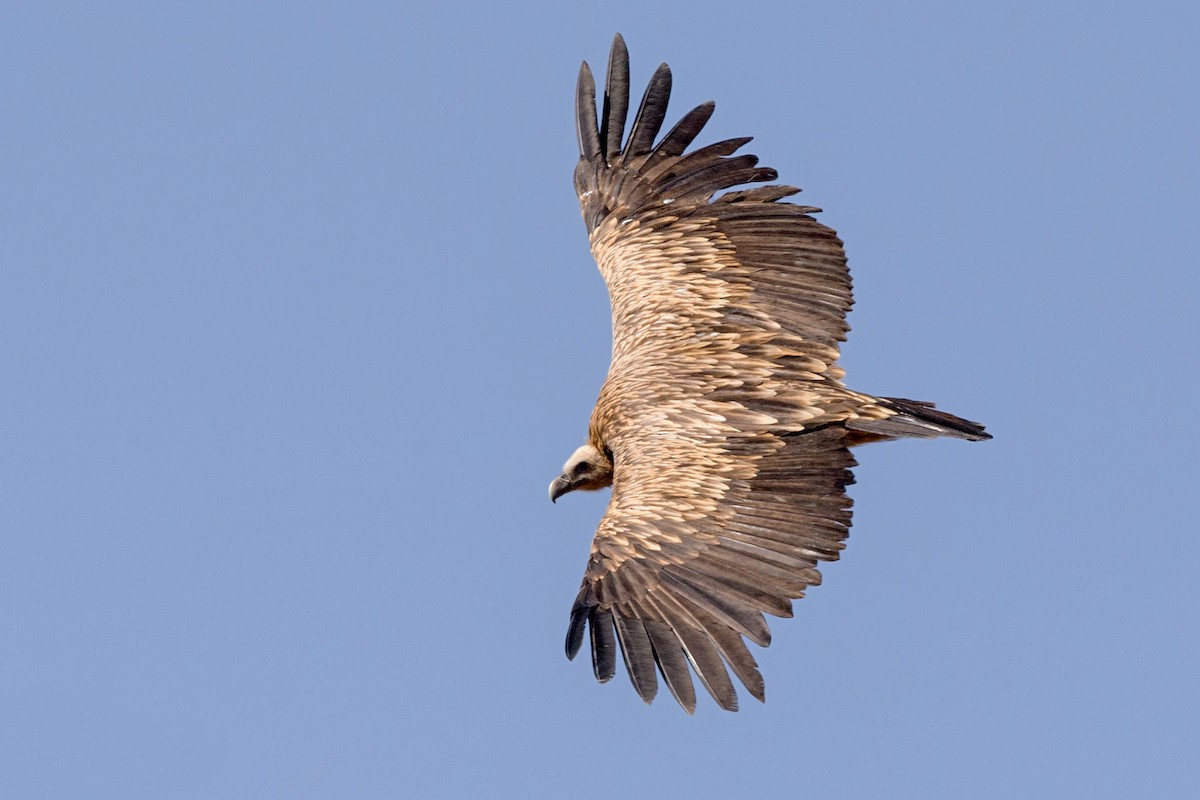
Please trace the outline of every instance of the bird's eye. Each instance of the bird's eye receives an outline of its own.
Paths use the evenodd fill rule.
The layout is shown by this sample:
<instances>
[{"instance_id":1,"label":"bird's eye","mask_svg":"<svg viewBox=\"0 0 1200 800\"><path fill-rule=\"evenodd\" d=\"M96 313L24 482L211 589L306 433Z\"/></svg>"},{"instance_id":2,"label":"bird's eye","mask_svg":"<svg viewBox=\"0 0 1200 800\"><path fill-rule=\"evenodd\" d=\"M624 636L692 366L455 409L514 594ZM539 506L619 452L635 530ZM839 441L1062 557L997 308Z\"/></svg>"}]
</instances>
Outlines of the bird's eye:
<instances>
[{"instance_id":1,"label":"bird's eye","mask_svg":"<svg viewBox=\"0 0 1200 800\"><path fill-rule=\"evenodd\" d=\"M572 470L572 475L579 476L587 472L590 466L588 462L579 462Z\"/></svg>"}]
</instances>

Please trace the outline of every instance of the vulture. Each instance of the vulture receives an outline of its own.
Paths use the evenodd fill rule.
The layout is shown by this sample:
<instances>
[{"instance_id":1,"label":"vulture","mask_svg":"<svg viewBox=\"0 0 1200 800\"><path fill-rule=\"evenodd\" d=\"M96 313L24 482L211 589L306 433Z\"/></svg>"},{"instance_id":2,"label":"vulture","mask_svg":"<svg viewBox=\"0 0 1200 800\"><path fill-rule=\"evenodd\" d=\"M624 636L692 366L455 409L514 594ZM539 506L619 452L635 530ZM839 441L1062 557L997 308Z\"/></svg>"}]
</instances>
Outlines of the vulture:
<instances>
[{"instance_id":1,"label":"vulture","mask_svg":"<svg viewBox=\"0 0 1200 800\"><path fill-rule=\"evenodd\" d=\"M601 683L613 678L619 656L640 698L650 704L662 683L690 715L697 705L692 673L722 709L737 711L738 697L730 672L757 700L764 701L764 681L746 640L765 648L772 638L763 614L790 618L793 601L821 580L817 562L837 560L851 524L852 446L906 437L990 439L982 425L938 410L930 403L864 394L847 388L837 362L852 298L846 256L836 232L813 218L820 209L785 201L800 189L771 183L778 173L739 151L750 138L734 138L687 150L715 110L712 101L698 105L661 137L673 77L666 63L655 70L626 136L629 89L629 54L619 33L613 41L601 108L597 114L594 79L586 61L579 71L575 108L580 158L573 177L592 251L610 294L613 340L611 365L590 420L587 441L572 454L548 490L553 501L569 491L611 488L611 500L594 536L584 578L570 615L565 652L573 659L588 637L594 674Z\"/></svg>"}]
</instances>

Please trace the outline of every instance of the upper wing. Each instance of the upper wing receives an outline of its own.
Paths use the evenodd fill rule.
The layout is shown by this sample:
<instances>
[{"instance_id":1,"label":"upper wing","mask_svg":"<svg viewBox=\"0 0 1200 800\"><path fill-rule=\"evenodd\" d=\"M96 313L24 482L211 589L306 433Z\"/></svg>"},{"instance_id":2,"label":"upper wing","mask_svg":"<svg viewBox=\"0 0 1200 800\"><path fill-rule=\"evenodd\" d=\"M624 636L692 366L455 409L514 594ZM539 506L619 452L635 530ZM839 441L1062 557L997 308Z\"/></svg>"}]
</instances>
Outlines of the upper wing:
<instances>
[{"instance_id":1,"label":"upper wing","mask_svg":"<svg viewBox=\"0 0 1200 800\"><path fill-rule=\"evenodd\" d=\"M592 442L613 452L613 498L600 525L568 632L567 651L573 657L590 626L595 673L603 681L613 676L618 641L632 682L648 702L657 690L656 665L678 701L691 712L696 702L687 663L722 707L736 709L736 695L723 660L756 697L763 698L763 680L741 636L764 646L770 639L763 612L789 617L791 600L820 579L815 563L836 558L850 523L850 501L844 493L853 463L841 424L867 399L842 388L836 362L852 300L846 260L837 234L809 216L818 209L778 201L800 190L781 185L713 195L734 186L776 178L752 156L732 156L749 139L736 139L684 153L713 111L711 102L695 108L656 143L670 93L670 71L661 65L651 81L627 140L623 137L628 101L628 57L620 36L613 43L602 115L596 117L594 80L584 63L576 97L581 160L574 177L594 254L609 288L613 312L614 360L592 422Z\"/></svg>"},{"instance_id":2,"label":"upper wing","mask_svg":"<svg viewBox=\"0 0 1200 800\"><path fill-rule=\"evenodd\" d=\"M655 144L664 120L672 77L665 63L655 71L622 150L621 145L628 104L628 54L619 34L613 43L602 115L597 123L594 82L586 62L581 68L577 90L577 125L581 155L574 179L593 252L609 287L614 319L614 369L631 350L660 348L682 338L652 327L666 311L688 322L688 333L718 333L737 338L743 355L765 361L780 378L842 378L837 366L838 346L849 329L844 318L853 303L849 273L842 244L836 233L810 216L819 209L779 201L801 191L792 186L767 186L713 195L739 185L776 179L776 171L757 166L757 156L733 154L751 139L731 139L684 153L715 110L711 102L696 107Z\"/></svg>"}]
</instances>

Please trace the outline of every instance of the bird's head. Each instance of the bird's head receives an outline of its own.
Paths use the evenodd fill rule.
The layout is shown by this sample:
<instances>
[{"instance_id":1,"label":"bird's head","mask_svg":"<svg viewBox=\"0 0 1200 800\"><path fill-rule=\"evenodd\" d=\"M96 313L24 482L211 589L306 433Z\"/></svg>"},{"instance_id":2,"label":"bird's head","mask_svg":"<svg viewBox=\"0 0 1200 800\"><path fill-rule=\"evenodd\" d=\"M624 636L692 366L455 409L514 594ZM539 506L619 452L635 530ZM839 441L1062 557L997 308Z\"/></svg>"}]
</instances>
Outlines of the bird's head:
<instances>
[{"instance_id":1,"label":"bird's head","mask_svg":"<svg viewBox=\"0 0 1200 800\"><path fill-rule=\"evenodd\" d=\"M550 484L549 493L552 502L564 494L577 489L588 490L596 490L612 485L613 465L609 455L590 444L585 444L576 450L566 462L561 475Z\"/></svg>"}]
</instances>

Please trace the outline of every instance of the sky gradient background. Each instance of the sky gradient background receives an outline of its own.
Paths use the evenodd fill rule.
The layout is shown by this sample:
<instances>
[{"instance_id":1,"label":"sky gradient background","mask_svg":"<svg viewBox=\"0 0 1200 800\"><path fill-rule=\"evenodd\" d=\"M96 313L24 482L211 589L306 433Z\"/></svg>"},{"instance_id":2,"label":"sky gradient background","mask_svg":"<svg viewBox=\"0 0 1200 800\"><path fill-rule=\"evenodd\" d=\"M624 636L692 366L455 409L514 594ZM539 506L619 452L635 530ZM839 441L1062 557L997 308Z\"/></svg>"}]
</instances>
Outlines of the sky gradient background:
<instances>
[{"instance_id":1,"label":"sky gradient background","mask_svg":"<svg viewBox=\"0 0 1200 800\"><path fill-rule=\"evenodd\" d=\"M1200 779L1197 403L1200 14L1195 3L791 3L478 4L4 4L0 11L0 794L7 798L762 797L1195 798ZM568 615L606 495L546 500L546 485L582 438L610 356L607 295L590 258L570 179L577 155L571 107L579 60L601 70L615 30L629 41L637 94L659 61L674 67L676 92L667 123L707 98L719 105L701 144L738 134L846 239L858 300L843 361L854 389L924 399L990 426L994 442L911 441L860 449L854 527L847 550L759 655L769 700L729 715L705 698L690 719L665 695L647 709L621 675L604 687L560 651Z\"/></svg>"}]
</instances>

